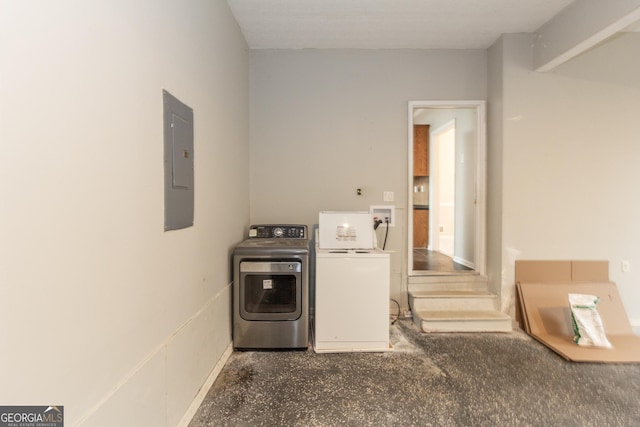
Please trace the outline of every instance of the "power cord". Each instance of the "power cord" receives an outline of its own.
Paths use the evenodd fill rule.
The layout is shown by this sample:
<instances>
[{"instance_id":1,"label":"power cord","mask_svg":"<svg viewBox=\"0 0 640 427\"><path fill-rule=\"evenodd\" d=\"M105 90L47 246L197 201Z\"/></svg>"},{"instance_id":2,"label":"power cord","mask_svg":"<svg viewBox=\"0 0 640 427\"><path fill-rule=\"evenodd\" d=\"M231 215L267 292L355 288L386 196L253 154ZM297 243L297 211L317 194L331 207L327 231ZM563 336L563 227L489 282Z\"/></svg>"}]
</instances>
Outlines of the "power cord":
<instances>
[{"instance_id":1,"label":"power cord","mask_svg":"<svg viewBox=\"0 0 640 427\"><path fill-rule=\"evenodd\" d=\"M400 305L397 300L393 299L389 299L392 301L397 305L398 309L398 311L396 317L391 323L391 325L395 324L398 319L400 318L401 310Z\"/></svg>"},{"instance_id":2,"label":"power cord","mask_svg":"<svg viewBox=\"0 0 640 427\"><path fill-rule=\"evenodd\" d=\"M382 250L384 251L386 247L387 240L389 229L389 218L387 217L385 217L385 221L386 227L385 237Z\"/></svg>"}]
</instances>

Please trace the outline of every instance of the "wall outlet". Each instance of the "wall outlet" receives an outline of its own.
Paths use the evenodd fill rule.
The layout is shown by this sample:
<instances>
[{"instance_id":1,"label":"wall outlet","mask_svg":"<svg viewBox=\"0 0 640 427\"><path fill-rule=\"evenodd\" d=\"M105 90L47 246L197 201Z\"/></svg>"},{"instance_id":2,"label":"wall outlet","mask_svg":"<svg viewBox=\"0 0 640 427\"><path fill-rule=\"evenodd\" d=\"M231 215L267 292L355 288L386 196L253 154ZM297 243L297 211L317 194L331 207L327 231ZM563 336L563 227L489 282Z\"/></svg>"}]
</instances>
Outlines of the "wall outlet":
<instances>
[{"instance_id":1,"label":"wall outlet","mask_svg":"<svg viewBox=\"0 0 640 427\"><path fill-rule=\"evenodd\" d=\"M386 223L387 218L390 226L395 226L395 206L390 206L383 205L381 206L370 206L370 212L372 217L376 217L382 221L382 225Z\"/></svg>"},{"instance_id":2,"label":"wall outlet","mask_svg":"<svg viewBox=\"0 0 640 427\"><path fill-rule=\"evenodd\" d=\"M629 261L625 260L624 259L621 263L621 268L622 272L627 273L625 272L630 272L630 265Z\"/></svg>"}]
</instances>

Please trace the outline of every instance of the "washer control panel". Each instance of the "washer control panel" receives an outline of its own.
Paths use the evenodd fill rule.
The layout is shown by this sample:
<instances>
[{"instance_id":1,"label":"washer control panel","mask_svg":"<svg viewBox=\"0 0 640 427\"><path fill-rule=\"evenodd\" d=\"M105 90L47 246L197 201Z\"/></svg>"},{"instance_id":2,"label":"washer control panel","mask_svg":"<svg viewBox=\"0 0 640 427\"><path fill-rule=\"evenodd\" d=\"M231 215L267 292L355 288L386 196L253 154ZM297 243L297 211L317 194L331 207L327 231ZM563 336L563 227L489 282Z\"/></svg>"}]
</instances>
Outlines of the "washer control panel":
<instances>
[{"instance_id":1,"label":"washer control panel","mask_svg":"<svg viewBox=\"0 0 640 427\"><path fill-rule=\"evenodd\" d=\"M290 239L307 239L307 225L275 224L267 224L265 225L251 225L249 231L249 238L277 238Z\"/></svg>"}]
</instances>

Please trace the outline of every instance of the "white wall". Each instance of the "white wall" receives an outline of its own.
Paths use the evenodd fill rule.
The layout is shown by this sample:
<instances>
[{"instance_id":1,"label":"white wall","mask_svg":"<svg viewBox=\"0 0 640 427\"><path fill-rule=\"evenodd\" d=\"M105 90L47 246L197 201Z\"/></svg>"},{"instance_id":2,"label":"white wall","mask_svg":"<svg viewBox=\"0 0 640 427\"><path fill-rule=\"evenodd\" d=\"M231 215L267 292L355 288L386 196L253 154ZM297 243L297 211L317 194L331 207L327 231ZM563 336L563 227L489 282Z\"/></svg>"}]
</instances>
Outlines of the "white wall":
<instances>
[{"instance_id":1,"label":"white wall","mask_svg":"<svg viewBox=\"0 0 640 427\"><path fill-rule=\"evenodd\" d=\"M318 222L318 212L322 210L368 210L370 205L387 204L382 200L383 191L394 191L397 225L390 229L387 249L397 251L392 257L392 298L399 299L406 308L406 290L402 291L402 272L406 273L407 146L408 100L444 100L486 99L486 51L350 50L261 50L251 52L251 222L299 222L311 225ZM356 188L363 188L363 196L356 196Z\"/></svg>"},{"instance_id":2,"label":"white wall","mask_svg":"<svg viewBox=\"0 0 640 427\"><path fill-rule=\"evenodd\" d=\"M630 319L640 319L640 225L640 202L634 184L640 181L640 143L640 123L637 118L640 109L640 34L629 33L593 49L550 73L536 73L531 70L531 35L505 35L499 42L503 53L503 114L502 241L502 278L503 299L513 306L513 260L518 259L603 259L610 261L610 278L617 283ZM632 271L623 274L620 267L622 259L630 261ZM490 101L496 98L492 91Z\"/></svg>"},{"instance_id":3,"label":"white wall","mask_svg":"<svg viewBox=\"0 0 640 427\"><path fill-rule=\"evenodd\" d=\"M1 208L0 213L0 401L4 405L64 404L66 425L177 425L210 372L230 343L230 250L243 237L249 221L249 86L249 56L247 47L225 1L75 1L2 2L0 9L0 91L3 165L0 169ZM163 174L162 89L166 89L195 110L195 226L184 230L163 233Z\"/></svg>"}]
</instances>

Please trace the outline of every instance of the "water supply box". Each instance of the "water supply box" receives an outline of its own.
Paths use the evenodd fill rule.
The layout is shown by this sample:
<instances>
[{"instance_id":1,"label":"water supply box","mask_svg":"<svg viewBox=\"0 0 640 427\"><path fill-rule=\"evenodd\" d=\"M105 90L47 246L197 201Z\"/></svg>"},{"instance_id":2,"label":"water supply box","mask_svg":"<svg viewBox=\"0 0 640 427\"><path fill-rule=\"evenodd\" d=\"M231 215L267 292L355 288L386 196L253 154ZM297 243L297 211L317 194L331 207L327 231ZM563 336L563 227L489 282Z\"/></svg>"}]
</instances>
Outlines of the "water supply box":
<instances>
[{"instance_id":1,"label":"water supply box","mask_svg":"<svg viewBox=\"0 0 640 427\"><path fill-rule=\"evenodd\" d=\"M321 211L319 214L319 230L318 245L320 249L375 249L372 214L367 211Z\"/></svg>"}]
</instances>

